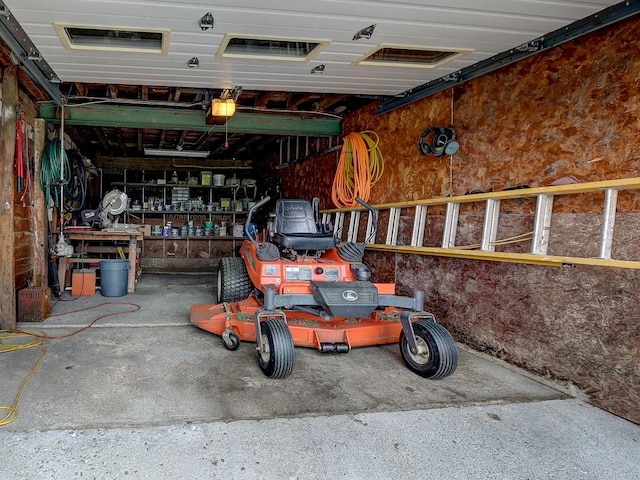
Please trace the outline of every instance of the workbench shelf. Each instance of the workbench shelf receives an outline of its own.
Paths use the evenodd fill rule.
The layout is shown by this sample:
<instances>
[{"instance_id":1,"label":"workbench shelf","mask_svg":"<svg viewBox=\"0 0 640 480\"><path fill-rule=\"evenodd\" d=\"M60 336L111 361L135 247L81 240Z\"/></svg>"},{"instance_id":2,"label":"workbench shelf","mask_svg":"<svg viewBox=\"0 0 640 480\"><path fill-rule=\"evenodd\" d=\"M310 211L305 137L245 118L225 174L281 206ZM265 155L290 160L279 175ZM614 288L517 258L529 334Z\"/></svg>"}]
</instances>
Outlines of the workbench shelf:
<instances>
[{"instance_id":1,"label":"workbench shelf","mask_svg":"<svg viewBox=\"0 0 640 480\"><path fill-rule=\"evenodd\" d=\"M182 173L178 182L168 180L172 172L142 172L141 179L138 171L135 177L125 170L123 174L123 181L110 182L113 187L121 189L129 198L130 205L126 211L127 223L131 223L149 226L144 233L143 258L152 259L168 259L172 260L205 258L213 260L217 257L236 254L244 236L231 235L233 227L244 223L248 214L247 207L256 195L255 186L242 185L243 180L237 178L233 171L233 184L217 185L208 184L202 185L201 178ZM206 226L215 231L224 228L229 228L229 235L216 235L212 234L196 235L175 235L175 229L203 229L205 233L209 233ZM160 231L163 227L171 230L170 235L162 235ZM129 182L131 175L136 181ZM149 228L155 233L150 236Z\"/></svg>"},{"instance_id":2,"label":"workbench shelf","mask_svg":"<svg viewBox=\"0 0 640 480\"><path fill-rule=\"evenodd\" d=\"M209 216L222 216L245 215L249 212L244 210L238 211L203 211L171 210L128 209L127 212L132 215L140 214L151 215L157 214L158 215L179 215L202 216L208 215Z\"/></svg>"},{"instance_id":3,"label":"workbench shelf","mask_svg":"<svg viewBox=\"0 0 640 480\"><path fill-rule=\"evenodd\" d=\"M153 236L143 236L144 240L157 241L187 240L192 241L210 241L214 242L235 241L241 241L246 239L249 237L241 236L242 237L234 236L157 236L151 235Z\"/></svg>"}]
</instances>

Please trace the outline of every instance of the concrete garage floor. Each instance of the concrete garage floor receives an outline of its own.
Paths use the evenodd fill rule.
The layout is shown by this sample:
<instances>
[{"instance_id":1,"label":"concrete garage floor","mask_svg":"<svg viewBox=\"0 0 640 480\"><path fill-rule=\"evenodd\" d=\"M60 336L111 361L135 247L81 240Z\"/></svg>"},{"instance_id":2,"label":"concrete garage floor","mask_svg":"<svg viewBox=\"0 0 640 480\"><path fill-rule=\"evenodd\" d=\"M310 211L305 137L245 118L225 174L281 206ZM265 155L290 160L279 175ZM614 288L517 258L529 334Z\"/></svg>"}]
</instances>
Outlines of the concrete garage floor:
<instances>
[{"instance_id":1,"label":"concrete garage floor","mask_svg":"<svg viewBox=\"0 0 640 480\"><path fill-rule=\"evenodd\" d=\"M295 371L285 380L270 380L260 372L252 343L243 343L235 353L224 349L219 338L188 324L190 305L213 301L214 276L154 275L143 274L135 293L120 298L86 297L56 304L54 315L104 303L132 302L142 307L138 312L103 318L92 328L67 339L48 341L46 359L21 396L18 421L0 428L0 479L59 479L82 478L115 479L314 479L318 478L381 479L400 478L453 479L640 479L640 427L593 407L566 394L561 387L539 379L477 353L461 349L459 370L451 377L437 381L421 379L404 367L397 345L356 349L346 355L331 356L298 347ZM36 348L0 355L0 404L8 405L40 353ZM125 305L103 305L94 309L50 318L42 323L19 324L20 329L37 329L55 336L86 325L102 314L130 309Z\"/></svg>"}]
</instances>

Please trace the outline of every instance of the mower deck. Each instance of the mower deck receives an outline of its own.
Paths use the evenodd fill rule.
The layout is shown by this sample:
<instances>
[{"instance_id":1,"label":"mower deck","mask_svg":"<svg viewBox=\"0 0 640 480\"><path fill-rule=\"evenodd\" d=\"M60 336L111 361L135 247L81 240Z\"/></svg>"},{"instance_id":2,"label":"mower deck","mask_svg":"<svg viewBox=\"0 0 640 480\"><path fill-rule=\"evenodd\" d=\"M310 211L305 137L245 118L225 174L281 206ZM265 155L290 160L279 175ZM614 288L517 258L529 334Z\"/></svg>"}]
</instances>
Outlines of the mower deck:
<instances>
[{"instance_id":1,"label":"mower deck","mask_svg":"<svg viewBox=\"0 0 640 480\"><path fill-rule=\"evenodd\" d=\"M316 316L298 310L281 310L286 316L286 321L293 338L294 345L315 348L320 351L331 351L330 345L346 345L348 349L366 346L397 343L402 329L399 309L389 307L382 311L377 311L365 318L334 318L329 321L324 321ZM255 314L263 307L253 296L241 301L216 304L197 304L192 306L190 312L190 322L202 329L221 336L226 332L235 333L240 340L256 342Z\"/></svg>"}]
</instances>

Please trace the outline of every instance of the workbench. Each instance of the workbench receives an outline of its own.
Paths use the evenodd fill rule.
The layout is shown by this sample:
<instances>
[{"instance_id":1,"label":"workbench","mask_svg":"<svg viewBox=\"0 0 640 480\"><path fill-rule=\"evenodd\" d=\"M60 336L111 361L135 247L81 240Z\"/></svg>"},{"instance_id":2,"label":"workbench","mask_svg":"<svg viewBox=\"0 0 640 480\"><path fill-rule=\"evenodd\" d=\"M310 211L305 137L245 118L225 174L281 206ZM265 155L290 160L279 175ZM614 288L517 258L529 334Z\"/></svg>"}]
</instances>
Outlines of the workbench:
<instances>
[{"instance_id":1,"label":"workbench","mask_svg":"<svg viewBox=\"0 0 640 480\"><path fill-rule=\"evenodd\" d=\"M66 230L64 235L74 247L74 252L83 254L92 253L106 253L118 255L118 247L106 245L91 246L90 244L101 244L107 242L128 242L128 247L124 247L122 251L127 251L127 257L129 262L127 292L132 294L135 290L136 274L138 270L139 260L139 244L143 239L143 232L135 231L113 232L107 231L85 230L78 231L72 230ZM72 263L98 263L105 258L90 258L59 257L58 274L61 288L64 289L67 270Z\"/></svg>"}]
</instances>

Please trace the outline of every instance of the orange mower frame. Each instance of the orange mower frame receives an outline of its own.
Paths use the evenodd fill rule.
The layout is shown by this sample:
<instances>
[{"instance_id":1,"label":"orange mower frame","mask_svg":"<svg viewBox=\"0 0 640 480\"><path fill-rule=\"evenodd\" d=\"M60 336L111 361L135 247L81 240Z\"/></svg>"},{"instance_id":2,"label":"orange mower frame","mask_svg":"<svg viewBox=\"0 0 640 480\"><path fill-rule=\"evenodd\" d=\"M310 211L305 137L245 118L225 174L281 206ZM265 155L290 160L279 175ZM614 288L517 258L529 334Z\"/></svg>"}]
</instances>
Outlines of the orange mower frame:
<instances>
[{"instance_id":1,"label":"orange mower frame","mask_svg":"<svg viewBox=\"0 0 640 480\"><path fill-rule=\"evenodd\" d=\"M284 378L292 372L295 360L295 346L314 348L323 353L348 353L352 348L397 343L407 368L426 378L443 378L452 374L457 366L458 355L455 343L447 330L435 321L435 317L423 309L424 293L415 290L412 297L396 296L394 284L369 282L370 270L361 262L365 243L336 246L337 240L329 226L319 226L318 213L312 214L311 204L303 200L279 200L265 239L256 240L249 231L252 213L269 201L268 196L253 206L248 212L245 230L248 240L243 241L239 257L224 257L220 260L217 279L218 304L193 304L190 313L190 322L202 329L222 337L224 346L231 350L237 349L242 341L255 342L259 365L264 374L273 378ZM290 233L287 229L299 230L301 217L308 225L306 231ZM377 224L376 213L367 203L361 202L367 208ZM278 221L278 212L283 212L284 220ZM314 249L300 249L310 246Z\"/></svg>"}]
</instances>

